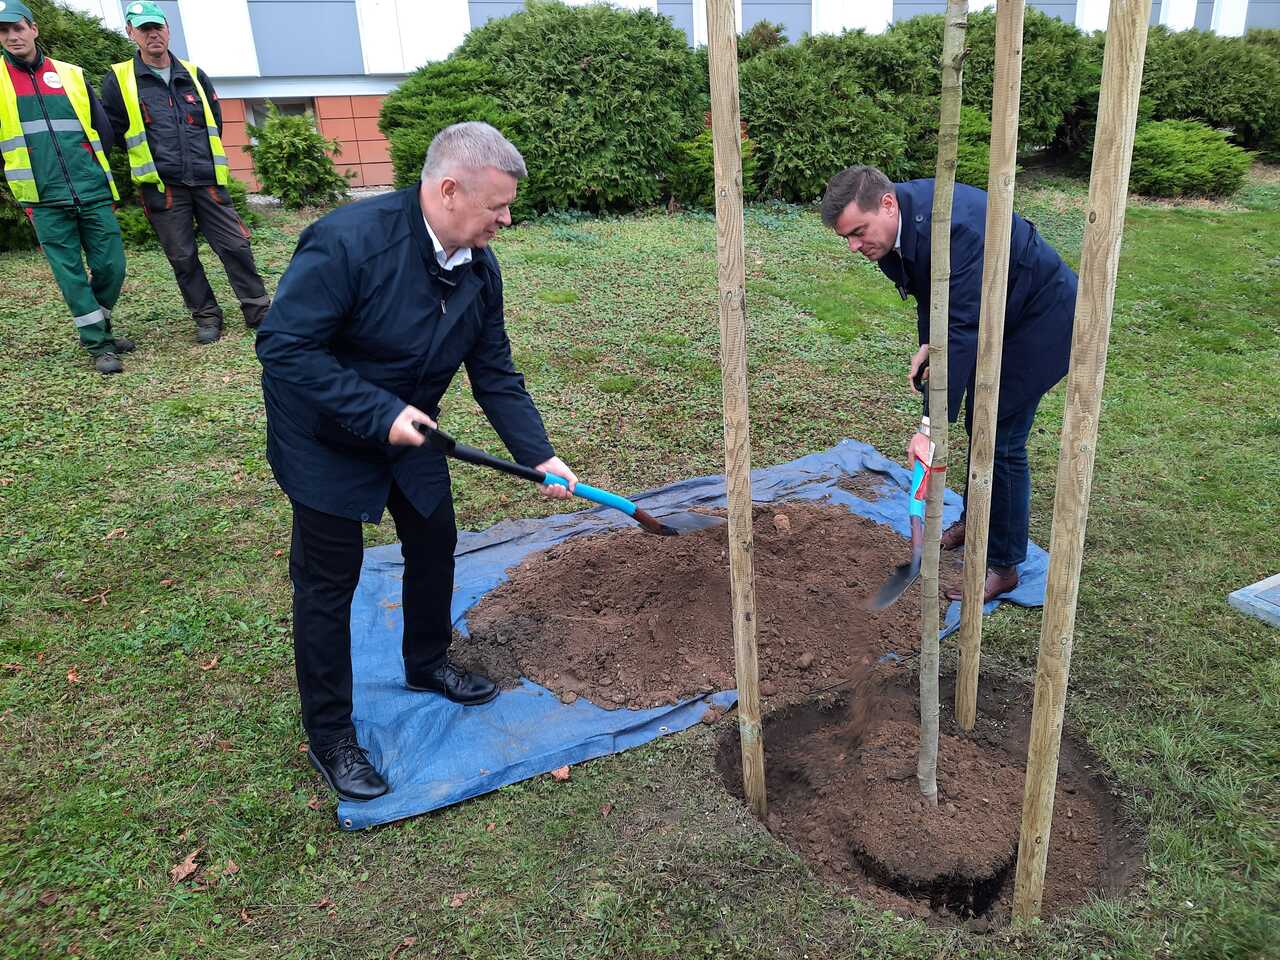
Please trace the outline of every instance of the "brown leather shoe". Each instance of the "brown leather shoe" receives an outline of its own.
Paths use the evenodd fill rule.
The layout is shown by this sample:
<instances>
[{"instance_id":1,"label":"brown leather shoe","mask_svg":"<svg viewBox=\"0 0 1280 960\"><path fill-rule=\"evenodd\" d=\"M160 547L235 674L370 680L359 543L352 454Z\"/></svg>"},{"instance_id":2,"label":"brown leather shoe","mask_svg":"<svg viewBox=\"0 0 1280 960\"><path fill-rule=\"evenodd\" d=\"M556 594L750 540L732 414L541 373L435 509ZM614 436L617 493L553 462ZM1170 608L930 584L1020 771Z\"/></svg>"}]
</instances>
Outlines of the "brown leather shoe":
<instances>
[{"instance_id":1,"label":"brown leather shoe","mask_svg":"<svg viewBox=\"0 0 1280 960\"><path fill-rule=\"evenodd\" d=\"M946 550L951 550L956 549L964 545L965 541L965 521L959 521L953 525L941 535L940 544L941 549Z\"/></svg>"},{"instance_id":2,"label":"brown leather shoe","mask_svg":"<svg viewBox=\"0 0 1280 960\"><path fill-rule=\"evenodd\" d=\"M988 567L984 588L984 604L998 596L1013 590L1019 583L1019 575L1016 567ZM946 597L951 600L962 600L962 587L957 587L947 592Z\"/></svg>"}]
</instances>

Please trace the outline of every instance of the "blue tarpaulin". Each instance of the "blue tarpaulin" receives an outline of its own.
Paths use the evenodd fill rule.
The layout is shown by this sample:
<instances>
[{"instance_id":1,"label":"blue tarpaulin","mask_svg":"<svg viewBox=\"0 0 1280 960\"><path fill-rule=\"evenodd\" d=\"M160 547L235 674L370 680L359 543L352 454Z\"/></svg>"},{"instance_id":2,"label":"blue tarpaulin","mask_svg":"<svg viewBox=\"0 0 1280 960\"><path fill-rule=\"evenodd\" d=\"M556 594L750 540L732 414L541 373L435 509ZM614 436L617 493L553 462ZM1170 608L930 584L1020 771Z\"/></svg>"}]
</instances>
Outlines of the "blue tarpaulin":
<instances>
[{"instance_id":1,"label":"blue tarpaulin","mask_svg":"<svg viewBox=\"0 0 1280 960\"><path fill-rule=\"evenodd\" d=\"M398 544L367 549L352 610L353 716L360 741L393 790L369 803L340 801L337 814L343 829L360 829L431 811L566 765L625 750L700 721L711 704L722 711L736 702L736 691L721 691L670 706L643 710L603 709L583 699L563 705L554 693L526 679L488 704L463 708L437 696L411 692L405 688L401 655L401 558ZM751 473L753 501L808 500L837 502L908 537L908 471L862 442L846 440L825 451ZM454 624L465 634L465 612L506 577L505 571L529 555L572 537L633 525L631 520L614 510L598 509L537 519L504 521L482 532L460 532L452 610ZM681 481L632 498L656 517L696 507L724 507L726 499L722 475ZM1028 607L1043 606L1047 555L1032 543L1016 590L1001 598ZM838 485L841 480L865 470L882 476L877 498L869 501ZM944 503L944 527L960 517L961 497L948 489ZM943 636L958 627L959 603L949 605Z\"/></svg>"}]
</instances>

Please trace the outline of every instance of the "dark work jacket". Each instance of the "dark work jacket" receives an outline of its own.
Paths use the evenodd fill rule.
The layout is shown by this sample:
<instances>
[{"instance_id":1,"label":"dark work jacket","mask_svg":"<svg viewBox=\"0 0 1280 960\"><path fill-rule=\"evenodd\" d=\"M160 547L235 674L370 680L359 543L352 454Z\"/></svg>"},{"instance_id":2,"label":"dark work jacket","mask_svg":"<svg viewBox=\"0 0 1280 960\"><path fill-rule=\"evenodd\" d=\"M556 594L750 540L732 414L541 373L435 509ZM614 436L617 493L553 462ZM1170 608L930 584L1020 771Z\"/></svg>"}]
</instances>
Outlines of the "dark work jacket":
<instances>
[{"instance_id":1,"label":"dark work jacket","mask_svg":"<svg viewBox=\"0 0 1280 960\"><path fill-rule=\"evenodd\" d=\"M1000 413L1013 412L1038 399L1064 377L1068 370L1077 285L1076 274L1038 233L1033 224L1013 214L999 402ZM949 302L948 375L948 418L954 422L964 396L972 393L976 364L984 255L987 192L957 182L953 198ZM929 342L929 323L932 215L934 179L924 179L895 184L901 220L900 256L892 252L879 261L880 270L894 282L903 296L913 295L917 302L919 343Z\"/></svg>"},{"instance_id":2,"label":"dark work jacket","mask_svg":"<svg viewBox=\"0 0 1280 960\"><path fill-rule=\"evenodd\" d=\"M305 229L256 338L267 416L267 454L279 485L290 498L323 513L371 522L380 520L393 479L417 510L427 516L450 494L446 458L427 447L393 447L386 442L392 423L408 403L437 418L440 401L459 368L465 364L474 395L514 458L531 467L554 456L540 417L514 365L504 322L502 282L496 258L489 249L473 249L473 262L446 272L438 266L415 186L341 207Z\"/></svg>"},{"instance_id":3,"label":"dark work jacket","mask_svg":"<svg viewBox=\"0 0 1280 960\"><path fill-rule=\"evenodd\" d=\"M215 172L202 103L191 76L176 56L170 54L171 67L170 82L167 86L142 60L140 52L135 52L133 62L147 139L159 176L164 183L188 186L215 185ZM114 72L109 70L104 77L102 85L102 101L114 131L116 145L123 149L129 125L122 92ZM222 123L220 105L213 85L203 70L197 67L197 77L205 93L216 125L221 133Z\"/></svg>"}]
</instances>

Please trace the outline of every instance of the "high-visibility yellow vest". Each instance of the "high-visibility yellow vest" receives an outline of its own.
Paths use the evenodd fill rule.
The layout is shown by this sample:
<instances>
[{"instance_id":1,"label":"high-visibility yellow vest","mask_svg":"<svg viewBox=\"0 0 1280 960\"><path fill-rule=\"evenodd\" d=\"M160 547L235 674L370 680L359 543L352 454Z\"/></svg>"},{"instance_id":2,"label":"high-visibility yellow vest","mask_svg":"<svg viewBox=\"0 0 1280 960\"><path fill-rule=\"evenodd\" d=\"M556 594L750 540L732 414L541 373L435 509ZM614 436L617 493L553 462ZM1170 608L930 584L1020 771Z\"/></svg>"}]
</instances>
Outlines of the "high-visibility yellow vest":
<instances>
[{"instance_id":1,"label":"high-visibility yellow vest","mask_svg":"<svg viewBox=\"0 0 1280 960\"><path fill-rule=\"evenodd\" d=\"M30 204L39 203L39 194L18 109L17 95L5 64L0 61L0 153L3 157L5 177L16 201ZM55 70L99 164L103 169L114 200L119 199L108 161L98 134L92 124L89 95L82 68L46 56L45 61Z\"/></svg>"},{"instance_id":2,"label":"high-visibility yellow vest","mask_svg":"<svg viewBox=\"0 0 1280 960\"><path fill-rule=\"evenodd\" d=\"M134 70L135 60L113 64L112 69L118 79L129 122L125 137L132 178L135 182L152 184L163 192L165 186L158 174L147 138L140 104L137 80ZM227 187L229 180L229 163L207 97L199 81L197 67L191 61L179 60L189 74L202 103L217 184Z\"/></svg>"}]
</instances>

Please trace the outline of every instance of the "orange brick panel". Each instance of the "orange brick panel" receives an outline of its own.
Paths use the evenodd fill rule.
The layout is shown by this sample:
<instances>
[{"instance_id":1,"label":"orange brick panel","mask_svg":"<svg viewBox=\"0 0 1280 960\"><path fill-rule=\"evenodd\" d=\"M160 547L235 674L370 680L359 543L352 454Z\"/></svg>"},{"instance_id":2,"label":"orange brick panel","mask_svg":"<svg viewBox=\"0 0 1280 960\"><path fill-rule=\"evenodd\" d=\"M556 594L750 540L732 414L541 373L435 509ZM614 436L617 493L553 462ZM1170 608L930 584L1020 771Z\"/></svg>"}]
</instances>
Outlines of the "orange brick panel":
<instances>
[{"instance_id":1,"label":"orange brick panel","mask_svg":"<svg viewBox=\"0 0 1280 960\"><path fill-rule=\"evenodd\" d=\"M245 145L249 142L245 123L241 121L224 121L221 136L224 147L239 146Z\"/></svg>"},{"instance_id":2,"label":"orange brick panel","mask_svg":"<svg viewBox=\"0 0 1280 960\"><path fill-rule=\"evenodd\" d=\"M384 163L390 161L389 144L385 139L376 141L359 141L359 147L360 161L365 164L374 163Z\"/></svg>"},{"instance_id":3,"label":"orange brick panel","mask_svg":"<svg viewBox=\"0 0 1280 960\"><path fill-rule=\"evenodd\" d=\"M392 163L369 163L363 164L364 186L388 186L394 184L394 173Z\"/></svg>"},{"instance_id":4,"label":"orange brick panel","mask_svg":"<svg viewBox=\"0 0 1280 960\"><path fill-rule=\"evenodd\" d=\"M356 134L355 139L360 141L371 140L379 140L384 139L382 134L378 127L376 118L369 118L356 118L354 121Z\"/></svg>"},{"instance_id":5,"label":"orange brick panel","mask_svg":"<svg viewBox=\"0 0 1280 960\"><path fill-rule=\"evenodd\" d=\"M366 185L362 171L359 166L348 167L347 170L354 173L354 177L348 179L347 183L349 187L360 187ZM339 172L346 172L341 169Z\"/></svg>"},{"instance_id":6,"label":"orange brick panel","mask_svg":"<svg viewBox=\"0 0 1280 960\"><path fill-rule=\"evenodd\" d=\"M252 171L242 172L238 170L233 178L245 184L249 191L254 192L258 192L260 188L258 180Z\"/></svg>"},{"instance_id":7,"label":"orange brick panel","mask_svg":"<svg viewBox=\"0 0 1280 960\"><path fill-rule=\"evenodd\" d=\"M351 97L352 112L354 117L359 118L378 117L384 97L380 95L357 95Z\"/></svg>"},{"instance_id":8,"label":"orange brick panel","mask_svg":"<svg viewBox=\"0 0 1280 960\"><path fill-rule=\"evenodd\" d=\"M339 143L339 150L330 154L334 164L340 168L343 166L352 166L360 163L359 151L356 143L349 141Z\"/></svg>"},{"instance_id":9,"label":"orange brick panel","mask_svg":"<svg viewBox=\"0 0 1280 960\"><path fill-rule=\"evenodd\" d=\"M233 145L225 147L230 170L236 172L248 170L251 171L253 167L252 159L243 146Z\"/></svg>"},{"instance_id":10,"label":"orange brick panel","mask_svg":"<svg viewBox=\"0 0 1280 960\"><path fill-rule=\"evenodd\" d=\"M231 122L244 121L246 118L242 99L222 99L220 102L221 113L224 123Z\"/></svg>"},{"instance_id":11,"label":"orange brick panel","mask_svg":"<svg viewBox=\"0 0 1280 960\"><path fill-rule=\"evenodd\" d=\"M337 118L348 118L352 117L351 98L346 96L338 97L316 97L316 115L322 119Z\"/></svg>"},{"instance_id":12,"label":"orange brick panel","mask_svg":"<svg viewBox=\"0 0 1280 960\"><path fill-rule=\"evenodd\" d=\"M355 121L351 119L320 119L320 130L322 135L328 139L337 139L343 141L356 141Z\"/></svg>"}]
</instances>

